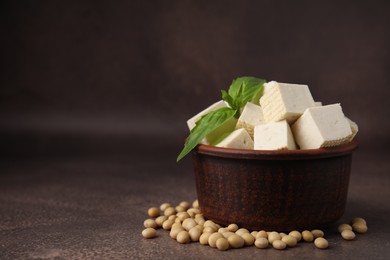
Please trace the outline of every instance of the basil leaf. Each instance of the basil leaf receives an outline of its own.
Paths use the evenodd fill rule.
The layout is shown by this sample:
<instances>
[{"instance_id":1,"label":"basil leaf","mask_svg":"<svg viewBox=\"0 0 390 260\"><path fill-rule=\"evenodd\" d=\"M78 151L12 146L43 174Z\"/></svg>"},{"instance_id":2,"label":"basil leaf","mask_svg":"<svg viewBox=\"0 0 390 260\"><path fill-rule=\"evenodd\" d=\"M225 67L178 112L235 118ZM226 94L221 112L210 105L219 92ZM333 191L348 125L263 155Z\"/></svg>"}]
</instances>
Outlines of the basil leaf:
<instances>
[{"instance_id":1,"label":"basil leaf","mask_svg":"<svg viewBox=\"0 0 390 260\"><path fill-rule=\"evenodd\" d=\"M206 136L225 123L229 120L233 118L237 111L233 109L229 108L221 108L214 111L209 112L196 122L196 126L192 129L186 141L183 149L177 158L177 161L181 160L185 156L199 144Z\"/></svg>"},{"instance_id":2,"label":"basil leaf","mask_svg":"<svg viewBox=\"0 0 390 260\"><path fill-rule=\"evenodd\" d=\"M232 97L224 90L221 90L222 95L222 99L229 104L231 108L236 109L234 106L234 101Z\"/></svg>"},{"instance_id":3,"label":"basil leaf","mask_svg":"<svg viewBox=\"0 0 390 260\"><path fill-rule=\"evenodd\" d=\"M246 105L247 102L252 102L259 105L259 99L263 91L263 85L266 81L265 80L253 77L239 77L233 81L229 89L228 93L233 100L234 106L233 104L232 108L239 109Z\"/></svg>"}]
</instances>

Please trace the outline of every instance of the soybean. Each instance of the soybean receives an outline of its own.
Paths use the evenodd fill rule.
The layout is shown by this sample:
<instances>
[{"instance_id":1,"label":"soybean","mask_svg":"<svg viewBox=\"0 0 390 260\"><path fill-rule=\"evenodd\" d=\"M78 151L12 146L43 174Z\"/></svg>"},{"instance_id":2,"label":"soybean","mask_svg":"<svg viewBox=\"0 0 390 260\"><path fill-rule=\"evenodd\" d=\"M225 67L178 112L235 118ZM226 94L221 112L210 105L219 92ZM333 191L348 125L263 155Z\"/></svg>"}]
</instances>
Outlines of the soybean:
<instances>
[{"instance_id":1,"label":"soybean","mask_svg":"<svg viewBox=\"0 0 390 260\"><path fill-rule=\"evenodd\" d=\"M319 237L315 239L314 242L315 246L320 249L324 249L328 248L329 244L327 240L326 239L322 237Z\"/></svg>"},{"instance_id":2,"label":"soybean","mask_svg":"<svg viewBox=\"0 0 390 260\"><path fill-rule=\"evenodd\" d=\"M244 246L245 242L245 240L240 236L236 234L234 234L228 237L228 239L229 245L233 248L240 248Z\"/></svg>"},{"instance_id":3,"label":"soybean","mask_svg":"<svg viewBox=\"0 0 390 260\"><path fill-rule=\"evenodd\" d=\"M174 221L169 219L168 219L164 221L162 225L162 228L165 230L169 230L171 229L173 224L174 224Z\"/></svg>"},{"instance_id":4,"label":"soybean","mask_svg":"<svg viewBox=\"0 0 390 260\"><path fill-rule=\"evenodd\" d=\"M266 238L268 241L268 235L266 231L263 230L259 231L256 235L256 239L260 238L263 237L261 238Z\"/></svg>"},{"instance_id":5,"label":"soybean","mask_svg":"<svg viewBox=\"0 0 390 260\"><path fill-rule=\"evenodd\" d=\"M151 217L155 218L159 216L160 214L160 209L156 207L152 207L148 209L148 215Z\"/></svg>"},{"instance_id":6,"label":"soybean","mask_svg":"<svg viewBox=\"0 0 390 260\"><path fill-rule=\"evenodd\" d=\"M176 222L172 224L174 225L171 226L171 229L179 228L184 229L181 223Z\"/></svg>"},{"instance_id":7,"label":"soybean","mask_svg":"<svg viewBox=\"0 0 390 260\"><path fill-rule=\"evenodd\" d=\"M223 237L221 238L220 238L216 241L216 245L217 249L222 250L220 251L224 251L228 249L229 249L229 243L227 239Z\"/></svg>"},{"instance_id":8,"label":"soybean","mask_svg":"<svg viewBox=\"0 0 390 260\"><path fill-rule=\"evenodd\" d=\"M186 210L190 208L190 203L187 201L183 201L179 203L179 207L180 206L182 207Z\"/></svg>"},{"instance_id":9,"label":"soybean","mask_svg":"<svg viewBox=\"0 0 390 260\"><path fill-rule=\"evenodd\" d=\"M194 200L192 204L192 207L197 209L198 207L199 209L199 204L198 200Z\"/></svg>"},{"instance_id":10,"label":"soybean","mask_svg":"<svg viewBox=\"0 0 390 260\"><path fill-rule=\"evenodd\" d=\"M236 232L239 228L237 224L231 224L229 225L228 225L227 229L232 232Z\"/></svg>"},{"instance_id":11,"label":"soybean","mask_svg":"<svg viewBox=\"0 0 390 260\"><path fill-rule=\"evenodd\" d=\"M161 227L164 221L166 221L168 218L165 216L160 216L156 218L155 221L157 225L157 226Z\"/></svg>"},{"instance_id":12,"label":"soybean","mask_svg":"<svg viewBox=\"0 0 390 260\"><path fill-rule=\"evenodd\" d=\"M217 232L216 228L214 228L210 226L204 226L203 231L205 233L212 233Z\"/></svg>"},{"instance_id":13,"label":"soybean","mask_svg":"<svg viewBox=\"0 0 390 260\"><path fill-rule=\"evenodd\" d=\"M196 226L197 224L194 219L190 218L188 218L184 220L182 224L183 228L188 231L192 228Z\"/></svg>"},{"instance_id":14,"label":"soybean","mask_svg":"<svg viewBox=\"0 0 390 260\"><path fill-rule=\"evenodd\" d=\"M256 239L255 242L255 246L258 248L263 249L268 247L269 246L269 242L267 238L261 237L260 237Z\"/></svg>"},{"instance_id":15,"label":"soybean","mask_svg":"<svg viewBox=\"0 0 390 260\"><path fill-rule=\"evenodd\" d=\"M226 228L222 227L218 229L218 232L223 234L223 233L227 232L231 232Z\"/></svg>"},{"instance_id":16,"label":"soybean","mask_svg":"<svg viewBox=\"0 0 390 260\"><path fill-rule=\"evenodd\" d=\"M216 232L214 233L213 233L209 236L208 241L208 243L210 246L215 248L216 247L216 243L219 238L223 238L223 235L220 233Z\"/></svg>"},{"instance_id":17,"label":"soybean","mask_svg":"<svg viewBox=\"0 0 390 260\"><path fill-rule=\"evenodd\" d=\"M190 215L186 212L181 212L177 213L177 219L178 217L181 221L185 221L183 220L190 218Z\"/></svg>"},{"instance_id":18,"label":"soybean","mask_svg":"<svg viewBox=\"0 0 390 260\"><path fill-rule=\"evenodd\" d=\"M319 237L323 237L324 236L324 232L323 231L318 229L315 229L311 231L315 240L317 238Z\"/></svg>"},{"instance_id":19,"label":"soybean","mask_svg":"<svg viewBox=\"0 0 390 260\"><path fill-rule=\"evenodd\" d=\"M171 207L169 207L164 210L164 215L166 216L170 216L176 214L176 212L175 208Z\"/></svg>"},{"instance_id":20,"label":"soybean","mask_svg":"<svg viewBox=\"0 0 390 260\"><path fill-rule=\"evenodd\" d=\"M179 232L184 231L184 229L182 228L174 228L176 229L171 229L170 233L170 237L174 239L176 239Z\"/></svg>"},{"instance_id":21,"label":"soybean","mask_svg":"<svg viewBox=\"0 0 390 260\"><path fill-rule=\"evenodd\" d=\"M194 227L190 229L189 232L188 232L192 241L199 241L199 239L202 233L200 229L198 227Z\"/></svg>"},{"instance_id":22,"label":"soybean","mask_svg":"<svg viewBox=\"0 0 390 260\"><path fill-rule=\"evenodd\" d=\"M308 242L312 242L314 240L314 236L313 235L310 231L306 230L305 229L302 233L302 237L304 241Z\"/></svg>"},{"instance_id":23,"label":"soybean","mask_svg":"<svg viewBox=\"0 0 390 260\"><path fill-rule=\"evenodd\" d=\"M241 235L241 236L244 240L246 246L252 246L254 244L255 240L255 238L249 233L245 233Z\"/></svg>"},{"instance_id":24,"label":"soybean","mask_svg":"<svg viewBox=\"0 0 390 260\"><path fill-rule=\"evenodd\" d=\"M182 244L190 242L190 236L187 231L183 230L178 233L176 238L177 242L182 243Z\"/></svg>"},{"instance_id":25,"label":"soybean","mask_svg":"<svg viewBox=\"0 0 390 260\"><path fill-rule=\"evenodd\" d=\"M185 208L179 205L180 206L176 206L175 208L176 212L184 212L187 210Z\"/></svg>"},{"instance_id":26,"label":"soybean","mask_svg":"<svg viewBox=\"0 0 390 260\"><path fill-rule=\"evenodd\" d=\"M344 230L352 230L352 226L348 224L347 224L343 223L345 224L341 224L338 226L338 230L341 234Z\"/></svg>"},{"instance_id":27,"label":"soybean","mask_svg":"<svg viewBox=\"0 0 390 260\"><path fill-rule=\"evenodd\" d=\"M144 227L147 228L156 228L158 226L155 221L156 220L150 219L146 219L144 222Z\"/></svg>"},{"instance_id":28,"label":"soybean","mask_svg":"<svg viewBox=\"0 0 390 260\"><path fill-rule=\"evenodd\" d=\"M279 233L275 231L273 231L269 233L268 236L269 243L274 244L272 243L276 240L281 240L281 237Z\"/></svg>"},{"instance_id":29,"label":"soybean","mask_svg":"<svg viewBox=\"0 0 390 260\"><path fill-rule=\"evenodd\" d=\"M147 228L143 230L142 233L143 237L150 239L148 238L154 238L156 235L156 230L153 228Z\"/></svg>"},{"instance_id":30,"label":"soybean","mask_svg":"<svg viewBox=\"0 0 390 260\"><path fill-rule=\"evenodd\" d=\"M241 228L239 229L235 232L236 234L241 236L245 233L249 233L249 231L248 230L244 228Z\"/></svg>"},{"instance_id":31,"label":"soybean","mask_svg":"<svg viewBox=\"0 0 390 260\"><path fill-rule=\"evenodd\" d=\"M356 236L354 232L351 230L345 229L347 230L343 230L341 233L342 238L346 240L351 240L355 239Z\"/></svg>"},{"instance_id":32,"label":"soybean","mask_svg":"<svg viewBox=\"0 0 390 260\"><path fill-rule=\"evenodd\" d=\"M280 240L274 240L272 243L272 245L275 249L282 250L286 248L287 246L287 245L284 241Z\"/></svg>"},{"instance_id":33,"label":"soybean","mask_svg":"<svg viewBox=\"0 0 390 260\"><path fill-rule=\"evenodd\" d=\"M200 236L199 240L200 244L205 245L209 244L208 243L208 240L211 234L212 233L204 233Z\"/></svg>"},{"instance_id":34,"label":"soybean","mask_svg":"<svg viewBox=\"0 0 390 260\"><path fill-rule=\"evenodd\" d=\"M160 209L161 211L165 211L168 207L171 207L171 204L169 203L164 203L160 205Z\"/></svg>"},{"instance_id":35,"label":"soybean","mask_svg":"<svg viewBox=\"0 0 390 260\"><path fill-rule=\"evenodd\" d=\"M286 243L287 246L289 247L293 247L297 245L297 239L291 235L287 235L283 236L281 240Z\"/></svg>"},{"instance_id":36,"label":"soybean","mask_svg":"<svg viewBox=\"0 0 390 260\"><path fill-rule=\"evenodd\" d=\"M368 225L367 224L366 220L360 217L356 217L351 221L352 225L356 223L363 223L364 225Z\"/></svg>"},{"instance_id":37,"label":"soybean","mask_svg":"<svg viewBox=\"0 0 390 260\"><path fill-rule=\"evenodd\" d=\"M293 230L295 231L292 231L288 234L296 238L298 243L300 240L301 242L302 236L302 235L299 231Z\"/></svg>"},{"instance_id":38,"label":"soybean","mask_svg":"<svg viewBox=\"0 0 390 260\"><path fill-rule=\"evenodd\" d=\"M353 231L355 231L357 233L363 234L367 232L368 228L367 225L362 222L356 222L358 223L354 223L352 226Z\"/></svg>"}]
</instances>

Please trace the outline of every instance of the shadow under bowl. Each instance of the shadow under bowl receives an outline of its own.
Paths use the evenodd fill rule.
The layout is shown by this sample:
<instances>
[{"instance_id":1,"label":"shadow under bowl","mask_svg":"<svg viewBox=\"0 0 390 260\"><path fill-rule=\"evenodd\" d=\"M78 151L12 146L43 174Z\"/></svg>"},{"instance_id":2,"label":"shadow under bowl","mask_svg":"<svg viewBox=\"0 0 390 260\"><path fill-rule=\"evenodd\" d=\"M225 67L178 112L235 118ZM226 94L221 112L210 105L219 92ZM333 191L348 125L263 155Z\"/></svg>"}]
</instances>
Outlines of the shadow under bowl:
<instances>
[{"instance_id":1,"label":"shadow under bowl","mask_svg":"<svg viewBox=\"0 0 390 260\"><path fill-rule=\"evenodd\" d=\"M274 151L221 148L207 145L200 145L192 152L197 194L200 207L205 217L223 225L234 223L250 230L285 231L322 228L338 220L344 213L347 198L349 179L351 170L352 152L358 148L358 142L354 140L348 144L336 147L306 150L284 150Z\"/></svg>"}]
</instances>

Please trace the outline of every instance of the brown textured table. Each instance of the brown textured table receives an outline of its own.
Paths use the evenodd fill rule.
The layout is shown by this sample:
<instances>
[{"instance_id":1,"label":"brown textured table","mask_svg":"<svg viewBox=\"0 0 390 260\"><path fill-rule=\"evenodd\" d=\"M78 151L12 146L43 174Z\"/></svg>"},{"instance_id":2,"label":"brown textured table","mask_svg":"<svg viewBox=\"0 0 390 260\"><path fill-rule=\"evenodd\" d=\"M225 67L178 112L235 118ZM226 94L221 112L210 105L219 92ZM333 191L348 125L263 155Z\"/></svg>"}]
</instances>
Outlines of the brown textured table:
<instances>
[{"instance_id":1,"label":"brown textured table","mask_svg":"<svg viewBox=\"0 0 390 260\"><path fill-rule=\"evenodd\" d=\"M195 243L181 245L170 238L167 232L159 230L156 238L148 240L141 236L143 221L147 216L146 211L151 206L157 206L164 202L178 203L183 200L193 200L196 195L191 162L188 158L176 165L175 158L181 144L177 143L169 144L168 140L178 140L169 136L165 138L155 137L153 149L147 148L143 145L131 145L133 138L91 137L66 139L60 136L45 137L47 144L54 143L61 145L63 149L44 156L42 151L33 151L29 143L36 138L26 140L17 147L27 152L30 146L31 156L2 156L0 176L0 259L142 259L217 259L286 258L310 259L315 258L386 259L390 253L390 205L388 201L390 197L390 166L388 154L380 153L377 149L369 150L361 147L354 155L347 209L341 221L347 221L356 216L366 217L370 231L364 235L358 235L355 241L348 242L341 239L334 226L325 231L331 247L326 250L315 249L312 243L300 243L297 247L283 251L278 251L271 248L262 250L251 247L223 252ZM8 140L19 139L14 136Z\"/></svg>"}]
</instances>

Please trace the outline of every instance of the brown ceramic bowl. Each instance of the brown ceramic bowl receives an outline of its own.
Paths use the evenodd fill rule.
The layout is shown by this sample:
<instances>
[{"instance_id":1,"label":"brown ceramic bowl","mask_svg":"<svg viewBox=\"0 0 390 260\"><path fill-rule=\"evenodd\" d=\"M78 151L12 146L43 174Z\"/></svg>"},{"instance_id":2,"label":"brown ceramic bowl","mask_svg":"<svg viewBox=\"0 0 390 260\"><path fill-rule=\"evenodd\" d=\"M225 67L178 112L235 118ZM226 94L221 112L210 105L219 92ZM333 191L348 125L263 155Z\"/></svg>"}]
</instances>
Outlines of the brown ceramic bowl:
<instances>
[{"instance_id":1,"label":"brown ceramic bowl","mask_svg":"<svg viewBox=\"0 0 390 260\"><path fill-rule=\"evenodd\" d=\"M338 220L343 214L345 210L351 166L352 152L356 149L359 143L355 140L345 145L329 148L306 150L293 150L273 151L220 148L206 145L199 145L193 152L193 159L197 192L199 204L205 217L223 225L235 223L250 230L286 231L322 228Z\"/></svg>"}]
</instances>

